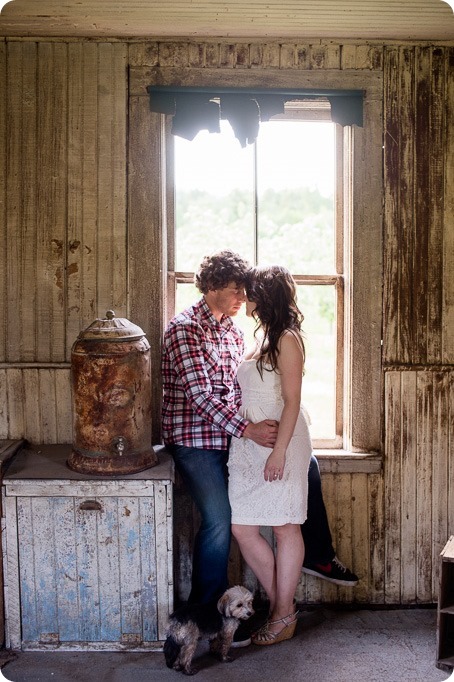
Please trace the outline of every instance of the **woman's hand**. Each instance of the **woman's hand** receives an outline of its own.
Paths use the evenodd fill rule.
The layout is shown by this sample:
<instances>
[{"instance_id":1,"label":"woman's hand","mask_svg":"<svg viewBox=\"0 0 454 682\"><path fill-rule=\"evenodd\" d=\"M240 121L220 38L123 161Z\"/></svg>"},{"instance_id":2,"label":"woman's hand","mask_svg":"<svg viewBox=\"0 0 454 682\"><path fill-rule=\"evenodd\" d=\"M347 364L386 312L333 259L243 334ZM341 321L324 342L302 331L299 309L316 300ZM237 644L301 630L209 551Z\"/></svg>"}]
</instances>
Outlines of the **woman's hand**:
<instances>
[{"instance_id":1,"label":"woman's hand","mask_svg":"<svg viewBox=\"0 0 454 682\"><path fill-rule=\"evenodd\" d=\"M285 463L285 454L281 455L277 453L273 450L269 456L266 462L264 470L264 476L265 480L271 482L281 480L283 476Z\"/></svg>"},{"instance_id":2,"label":"woman's hand","mask_svg":"<svg viewBox=\"0 0 454 682\"><path fill-rule=\"evenodd\" d=\"M281 414L276 442L273 446L273 450L267 460L264 471L265 481L276 481L282 479L284 470L286 451L294 432L300 409L302 372L303 368L303 355L298 340L292 332L285 332L279 343L280 351L278 358L277 368L281 376L281 390L284 406Z\"/></svg>"}]
</instances>

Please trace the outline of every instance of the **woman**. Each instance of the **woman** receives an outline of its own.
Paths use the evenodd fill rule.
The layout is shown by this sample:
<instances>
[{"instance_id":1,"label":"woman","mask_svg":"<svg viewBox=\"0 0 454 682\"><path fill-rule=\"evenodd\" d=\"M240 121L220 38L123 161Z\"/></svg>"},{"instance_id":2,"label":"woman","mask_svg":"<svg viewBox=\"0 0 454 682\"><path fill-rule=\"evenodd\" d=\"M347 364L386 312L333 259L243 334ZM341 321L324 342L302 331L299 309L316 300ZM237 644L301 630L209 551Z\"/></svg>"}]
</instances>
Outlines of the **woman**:
<instances>
[{"instance_id":1,"label":"woman","mask_svg":"<svg viewBox=\"0 0 454 682\"><path fill-rule=\"evenodd\" d=\"M306 519L307 503L308 470L311 454L311 443L306 419L300 406L301 388L305 355L301 329L303 316L296 304L296 285L287 269L277 266L255 268L246 284L246 312L256 319L255 345L238 369L238 378L242 392L242 416L253 421L266 418L279 420L278 436L273 450L263 447L248 439L233 439L229 457L229 496L232 509L232 530L244 558L264 588L270 601L270 616L266 623L252 638L253 644L270 645L292 638L295 630L297 618L294 597L304 558L304 546L300 526ZM260 526L272 526L276 542L276 554L260 533Z\"/></svg>"}]
</instances>

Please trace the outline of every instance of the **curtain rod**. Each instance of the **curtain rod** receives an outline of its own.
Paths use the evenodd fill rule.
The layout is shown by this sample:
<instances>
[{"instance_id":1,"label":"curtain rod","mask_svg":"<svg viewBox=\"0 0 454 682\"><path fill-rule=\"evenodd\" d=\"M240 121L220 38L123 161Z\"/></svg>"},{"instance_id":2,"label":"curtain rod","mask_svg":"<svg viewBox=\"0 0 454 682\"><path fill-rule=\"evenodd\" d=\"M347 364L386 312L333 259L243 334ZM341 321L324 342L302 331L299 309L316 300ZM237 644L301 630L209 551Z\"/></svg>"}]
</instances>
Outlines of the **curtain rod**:
<instances>
[{"instance_id":1,"label":"curtain rod","mask_svg":"<svg viewBox=\"0 0 454 682\"><path fill-rule=\"evenodd\" d=\"M162 93L171 94L194 93L204 93L208 94L213 93L213 96L220 94L236 94L259 95L302 96L310 96L310 95L331 97L336 96L363 97L365 91L361 90L338 90L306 89L302 88L296 89L277 89L224 87L170 86L159 86L151 85L147 87L148 93Z\"/></svg>"}]
</instances>

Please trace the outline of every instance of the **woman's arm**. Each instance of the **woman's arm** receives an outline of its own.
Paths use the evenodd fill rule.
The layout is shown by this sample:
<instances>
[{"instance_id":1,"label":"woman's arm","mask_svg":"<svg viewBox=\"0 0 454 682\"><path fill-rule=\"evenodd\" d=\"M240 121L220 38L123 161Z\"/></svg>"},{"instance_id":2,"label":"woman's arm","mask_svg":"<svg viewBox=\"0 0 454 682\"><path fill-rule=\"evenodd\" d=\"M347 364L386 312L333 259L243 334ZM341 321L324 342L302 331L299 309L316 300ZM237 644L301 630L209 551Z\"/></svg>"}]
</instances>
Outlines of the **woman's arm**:
<instances>
[{"instance_id":1,"label":"woman's arm","mask_svg":"<svg viewBox=\"0 0 454 682\"><path fill-rule=\"evenodd\" d=\"M284 405L279 425L278 434L274 448L267 460L264 471L265 480L271 481L282 479L285 463L285 456L288 445L292 437L300 410L302 377L303 373L303 356L301 346L294 334L287 331L282 337L279 343L279 352L277 368L281 378L281 389Z\"/></svg>"}]
</instances>

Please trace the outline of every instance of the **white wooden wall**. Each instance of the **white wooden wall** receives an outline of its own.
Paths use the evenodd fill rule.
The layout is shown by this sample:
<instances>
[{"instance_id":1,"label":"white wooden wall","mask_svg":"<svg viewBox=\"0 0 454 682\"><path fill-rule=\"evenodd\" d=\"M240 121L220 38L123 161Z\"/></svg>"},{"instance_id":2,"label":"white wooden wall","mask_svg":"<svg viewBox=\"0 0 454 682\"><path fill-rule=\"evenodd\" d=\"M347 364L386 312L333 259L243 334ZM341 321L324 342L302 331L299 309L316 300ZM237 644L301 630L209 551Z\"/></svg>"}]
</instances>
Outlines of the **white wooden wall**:
<instances>
[{"instance_id":1,"label":"white wooden wall","mask_svg":"<svg viewBox=\"0 0 454 682\"><path fill-rule=\"evenodd\" d=\"M3 438L19 439L24 438L33 443L72 443L72 419L69 368L12 367L8 369L0 369L0 432Z\"/></svg>"}]
</instances>

